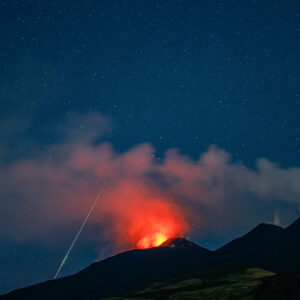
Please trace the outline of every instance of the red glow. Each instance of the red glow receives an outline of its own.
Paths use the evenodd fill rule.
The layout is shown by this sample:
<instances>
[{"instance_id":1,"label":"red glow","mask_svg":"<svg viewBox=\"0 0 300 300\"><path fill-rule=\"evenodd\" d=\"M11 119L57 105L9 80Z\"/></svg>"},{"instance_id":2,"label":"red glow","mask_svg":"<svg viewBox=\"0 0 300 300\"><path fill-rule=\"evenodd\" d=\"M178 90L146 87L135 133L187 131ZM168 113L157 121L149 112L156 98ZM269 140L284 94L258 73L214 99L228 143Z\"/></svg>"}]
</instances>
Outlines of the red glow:
<instances>
[{"instance_id":1,"label":"red glow","mask_svg":"<svg viewBox=\"0 0 300 300\"><path fill-rule=\"evenodd\" d=\"M151 201L142 201L142 205L135 208L136 215L134 215L130 221L128 231L131 244L136 248L141 249L158 246L168 239L172 237L182 236L187 231L187 224L179 212L178 207L162 200L155 199Z\"/></svg>"}]
</instances>

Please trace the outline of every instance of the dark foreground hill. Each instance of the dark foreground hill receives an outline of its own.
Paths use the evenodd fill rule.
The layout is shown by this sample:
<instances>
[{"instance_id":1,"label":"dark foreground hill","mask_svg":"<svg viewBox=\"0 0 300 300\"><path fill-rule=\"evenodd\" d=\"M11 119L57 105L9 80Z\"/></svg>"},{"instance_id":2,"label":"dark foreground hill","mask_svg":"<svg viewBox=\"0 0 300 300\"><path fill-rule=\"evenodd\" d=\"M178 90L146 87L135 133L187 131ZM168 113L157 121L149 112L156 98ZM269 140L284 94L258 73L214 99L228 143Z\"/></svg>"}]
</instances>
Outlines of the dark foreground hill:
<instances>
[{"instance_id":1,"label":"dark foreground hill","mask_svg":"<svg viewBox=\"0 0 300 300\"><path fill-rule=\"evenodd\" d=\"M286 229L277 226L266 224L261 224L243 236L227 244L216 251L212 252L182 238L176 238L168 240L159 247L148 249L127 251L91 265L77 274L57 280L49 281L29 287L17 290L3 296L0 299L99 299L116 296L129 295L133 291L150 285L155 282L162 282L177 278L181 280L185 278L197 278L203 281L211 277L215 285L223 282L215 278L227 278L228 274L239 273L250 268L259 268L278 273L276 280L285 279L285 286L296 286L299 281L291 282L291 274L300 271L300 218ZM262 294L268 289L272 291L272 279L268 279L257 291ZM273 286L279 287L279 283ZM260 285L256 282L256 286Z\"/></svg>"},{"instance_id":2,"label":"dark foreground hill","mask_svg":"<svg viewBox=\"0 0 300 300\"><path fill-rule=\"evenodd\" d=\"M205 264L209 268L210 257L212 252L199 246L195 247L159 247L148 249L127 251L99 262L93 264L75 275L56 280L49 281L33 286L15 291L3 297L3 299L89 299L99 299L104 297L120 295L136 287L144 285L154 281L162 281L204 268Z\"/></svg>"},{"instance_id":3,"label":"dark foreground hill","mask_svg":"<svg viewBox=\"0 0 300 300\"><path fill-rule=\"evenodd\" d=\"M219 272L211 274L195 274L192 276L184 278L179 278L157 283L153 283L146 287L131 291L126 295L126 299L152 299L175 300L199 299L203 300L222 299L242 299L246 300L255 299L257 292L261 293L258 287L262 286L264 281L274 277L276 275L271 272L257 268L250 268L240 271L236 271L233 273L219 273ZM114 298L114 300L124 300L124 298Z\"/></svg>"},{"instance_id":4,"label":"dark foreground hill","mask_svg":"<svg viewBox=\"0 0 300 300\"><path fill-rule=\"evenodd\" d=\"M269 224L262 223L243 236L232 241L215 251L213 255L220 257L221 263L228 261L230 265L237 265L247 267L258 267L278 273L292 273L300 270L300 261L299 257L300 245L300 217L295 222L285 229L281 227Z\"/></svg>"}]
</instances>

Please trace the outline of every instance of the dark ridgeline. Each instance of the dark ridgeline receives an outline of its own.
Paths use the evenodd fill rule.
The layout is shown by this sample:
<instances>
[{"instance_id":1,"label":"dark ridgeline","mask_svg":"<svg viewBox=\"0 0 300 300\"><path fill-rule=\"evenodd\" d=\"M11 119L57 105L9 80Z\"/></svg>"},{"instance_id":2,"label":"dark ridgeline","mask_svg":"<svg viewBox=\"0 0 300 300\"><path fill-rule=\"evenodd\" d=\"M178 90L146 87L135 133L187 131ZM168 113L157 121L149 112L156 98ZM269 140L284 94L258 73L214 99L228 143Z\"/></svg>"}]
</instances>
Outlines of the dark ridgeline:
<instances>
[{"instance_id":1,"label":"dark ridgeline","mask_svg":"<svg viewBox=\"0 0 300 300\"><path fill-rule=\"evenodd\" d=\"M195 273L205 275L217 272L223 272L251 267L258 267L281 274L275 278L280 282L286 282L284 287L289 291L299 285L300 277L288 277L295 272L300 272L300 218L285 229L278 226L262 223L243 236L230 242L224 246L213 252L199 246L183 238L173 238L166 241L159 247L148 249L127 251L93 264L75 275L56 280L49 281L29 287L17 290L2 296L1 299L87 299L94 298L99 299L111 296L118 296L136 288L146 285L152 282L166 280ZM272 281L266 288L272 289ZM292 281L287 278L297 278ZM277 289L281 284L276 284Z\"/></svg>"},{"instance_id":2,"label":"dark ridgeline","mask_svg":"<svg viewBox=\"0 0 300 300\"><path fill-rule=\"evenodd\" d=\"M299 257L300 243L300 217L295 222L285 229L281 227L274 225L262 223L243 236L232 241L215 251L214 253L222 259L220 260L228 260L230 264L236 264L247 267L259 267L278 273L287 273L300 270L300 261Z\"/></svg>"},{"instance_id":3,"label":"dark ridgeline","mask_svg":"<svg viewBox=\"0 0 300 300\"><path fill-rule=\"evenodd\" d=\"M201 248L199 245L196 244L192 242L185 239L186 238L182 238L178 237L180 238L171 238L162 243L159 247L174 247L178 248L179 247L186 247ZM202 249L208 252L212 252L204 248L202 248Z\"/></svg>"}]
</instances>

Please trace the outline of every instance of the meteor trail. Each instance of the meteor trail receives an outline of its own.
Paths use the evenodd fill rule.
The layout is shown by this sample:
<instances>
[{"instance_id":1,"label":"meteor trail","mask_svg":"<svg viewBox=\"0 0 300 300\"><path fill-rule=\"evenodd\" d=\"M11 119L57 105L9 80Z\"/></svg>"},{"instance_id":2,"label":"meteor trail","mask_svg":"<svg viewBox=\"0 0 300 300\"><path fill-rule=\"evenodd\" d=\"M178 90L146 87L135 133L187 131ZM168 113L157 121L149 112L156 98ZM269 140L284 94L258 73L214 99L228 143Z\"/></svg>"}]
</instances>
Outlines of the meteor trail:
<instances>
[{"instance_id":1,"label":"meteor trail","mask_svg":"<svg viewBox=\"0 0 300 300\"><path fill-rule=\"evenodd\" d=\"M106 183L105 183L99 192L87 215L77 233L71 245L61 263L54 277L55 280L57 278L59 274L61 269L66 261L68 257L68 256L77 240L88 219L95 207L99 199L103 193L105 189L106 185Z\"/></svg>"}]
</instances>

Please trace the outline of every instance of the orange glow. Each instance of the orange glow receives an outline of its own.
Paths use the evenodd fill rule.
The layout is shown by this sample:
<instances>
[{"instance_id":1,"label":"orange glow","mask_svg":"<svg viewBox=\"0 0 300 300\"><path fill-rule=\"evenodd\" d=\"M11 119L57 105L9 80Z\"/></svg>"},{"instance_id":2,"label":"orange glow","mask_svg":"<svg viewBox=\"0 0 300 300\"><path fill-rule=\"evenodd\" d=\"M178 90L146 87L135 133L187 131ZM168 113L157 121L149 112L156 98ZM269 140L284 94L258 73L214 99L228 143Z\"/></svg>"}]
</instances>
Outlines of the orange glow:
<instances>
[{"instance_id":1,"label":"orange glow","mask_svg":"<svg viewBox=\"0 0 300 300\"><path fill-rule=\"evenodd\" d=\"M163 233L159 233L159 232L152 235L144 237L137 242L137 248L140 249L147 248L155 246L159 246L160 245L165 241L168 239Z\"/></svg>"},{"instance_id":2,"label":"orange glow","mask_svg":"<svg viewBox=\"0 0 300 300\"><path fill-rule=\"evenodd\" d=\"M142 249L159 246L168 239L172 237L182 236L187 231L187 224L179 212L178 208L168 202L156 199L151 201L142 201L143 205L141 207L135 208L136 215L130 221L128 232L131 242L135 248Z\"/></svg>"},{"instance_id":3,"label":"orange glow","mask_svg":"<svg viewBox=\"0 0 300 300\"><path fill-rule=\"evenodd\" d=\"M101 209L106 209L108 223L106 231L113 242L113 247L118 251L125 251L131 249L142 249L156 247L160 245L168 239L175 237L182 237L189 232L190 228L187 221L193 218L191 212L181 203L176 203L173 199L166 195L162 195L161 191L153 186L149 187L143 182L128 180L123 180L115 185L113 189L107 189Z\"/></svg>"}]
</instances>

